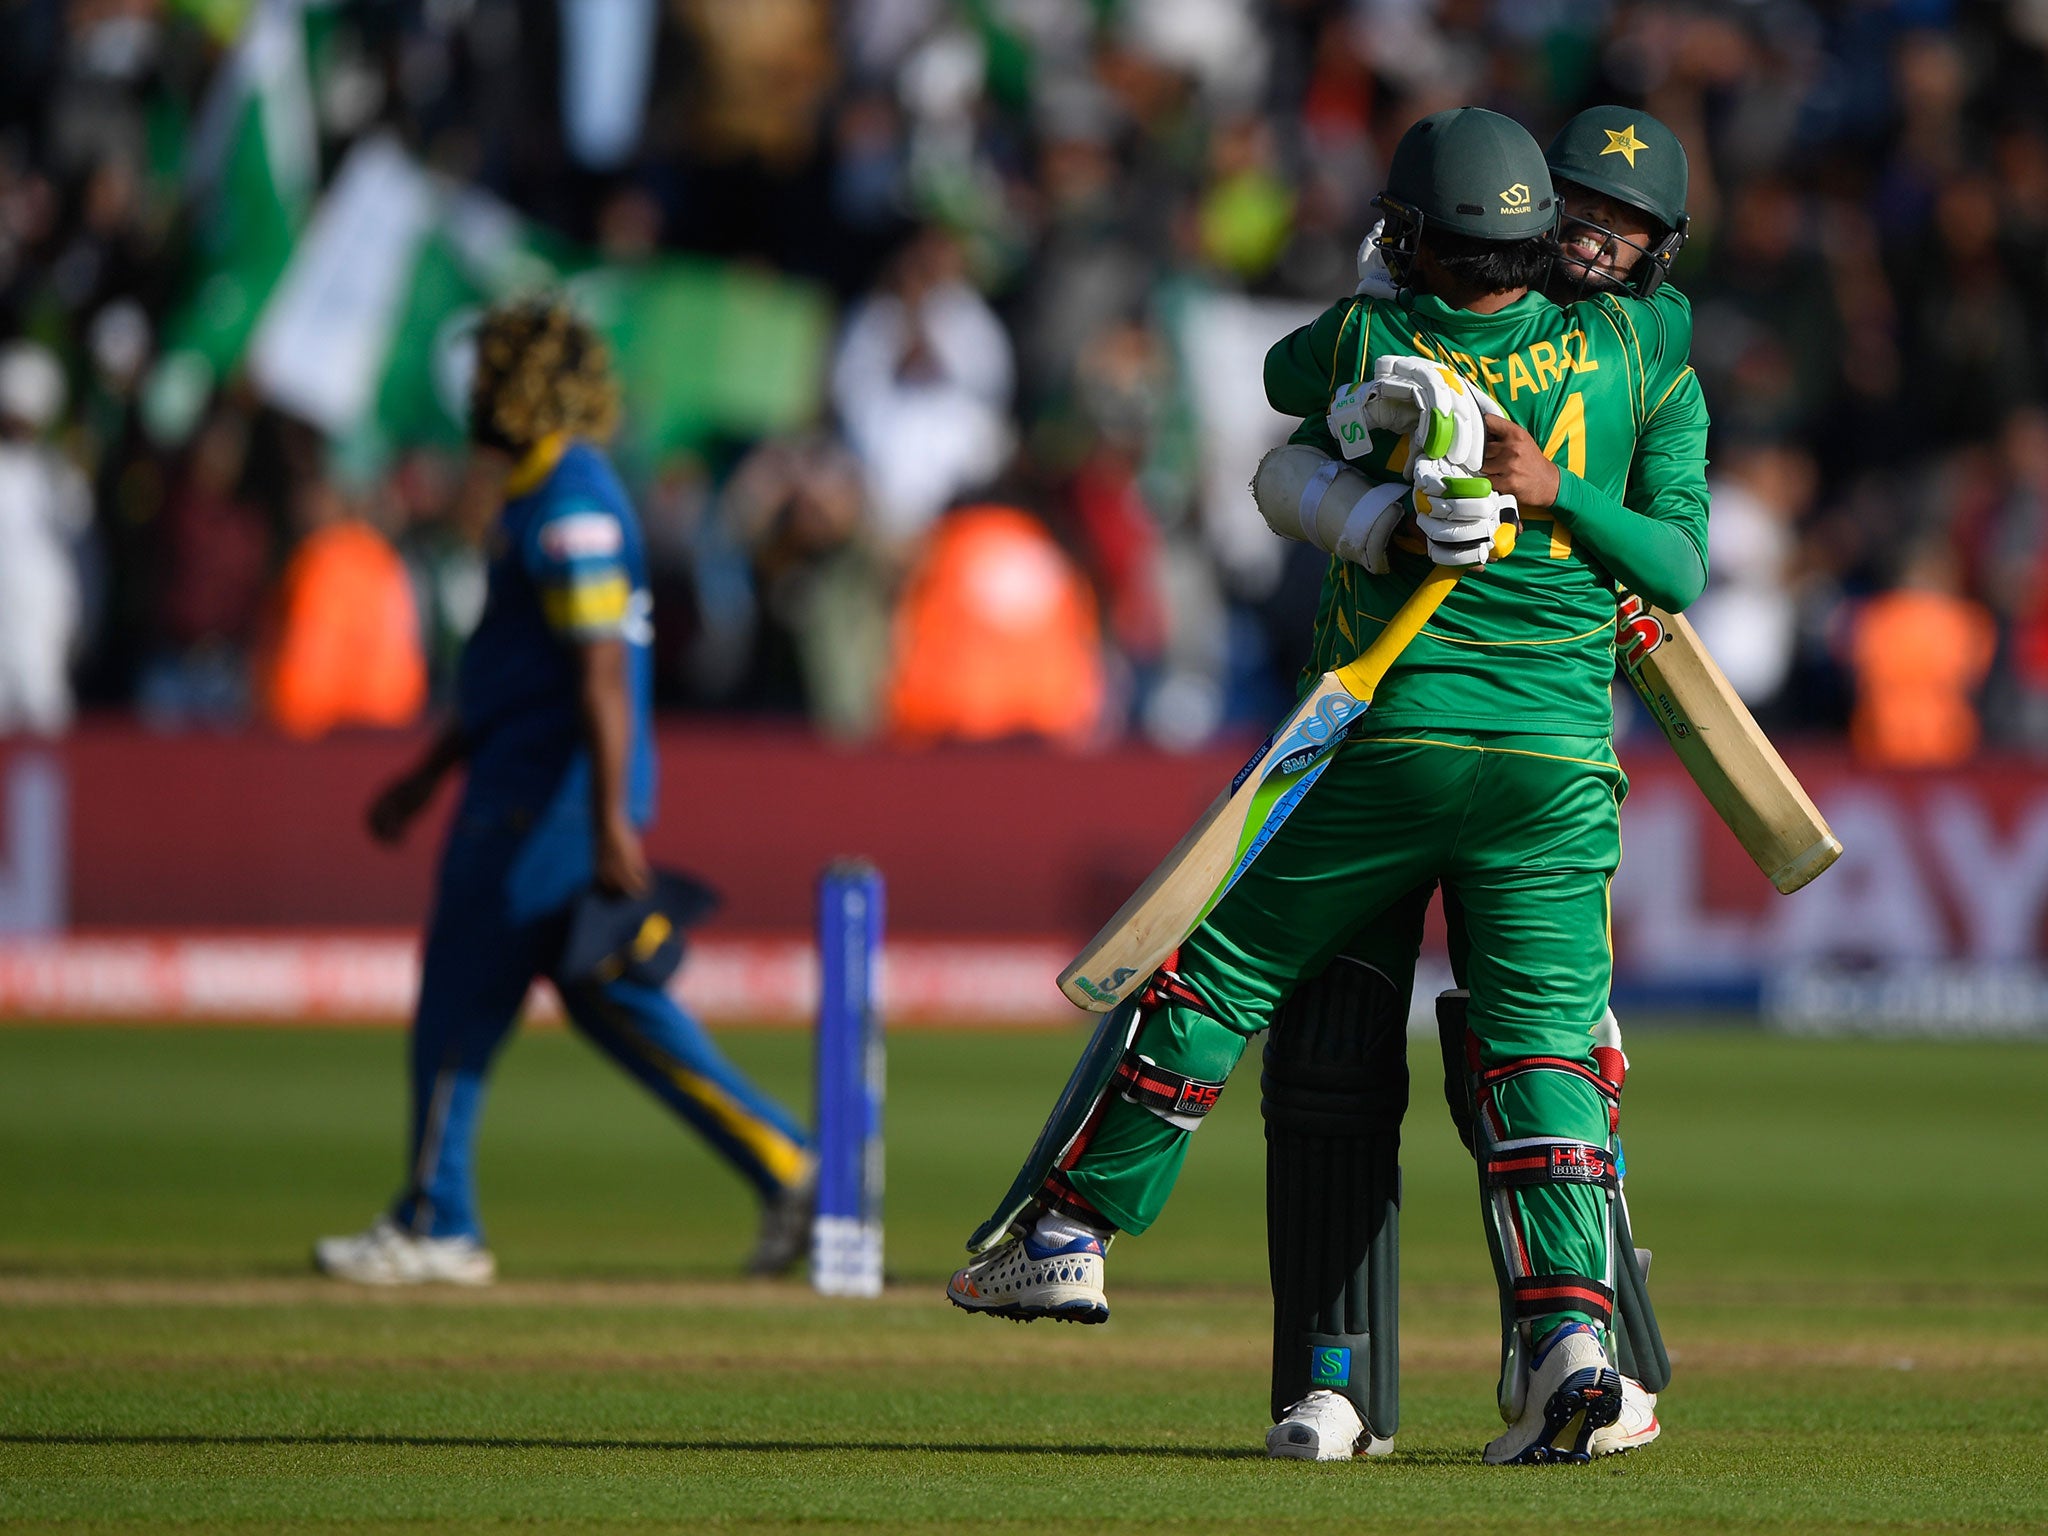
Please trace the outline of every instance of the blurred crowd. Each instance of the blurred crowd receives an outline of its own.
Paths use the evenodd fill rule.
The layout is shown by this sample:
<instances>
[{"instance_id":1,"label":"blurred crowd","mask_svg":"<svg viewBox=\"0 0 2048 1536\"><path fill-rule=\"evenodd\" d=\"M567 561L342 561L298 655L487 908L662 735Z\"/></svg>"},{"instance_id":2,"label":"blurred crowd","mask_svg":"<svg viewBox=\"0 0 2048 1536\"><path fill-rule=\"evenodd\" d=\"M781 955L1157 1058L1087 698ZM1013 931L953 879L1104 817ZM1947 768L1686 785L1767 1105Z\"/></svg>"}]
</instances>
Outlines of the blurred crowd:
<instances>
[{"instance_id":1,"label":"blurred crowd","mask_svg":"<svg viewBox=\"0 0 2048 1536\"><path fill-rule=\"evenodd\" d=\"M428 0L307 7L319 173L372 133L613 263L684 251L817 284L835 316L809 423L759 440L707 432L685 450L625 459L654 561L659 702L672 709L801 717L840 737L1041 734L1086 744L1133 734L1182 748L1272 716L1304 657L1321 557L1276 549L1242 499L1252 457L1286 425L1260 416L1257 363L1266 343L1352 288L1354 254L1394 140L1418 114L1468 102L1512 113L1541 138L1585 104L1638 103L1676 129L1690 150L1692 237L1675 274L1696 307L1694 356L1714 418L1711 580L1696 626L1773 731L1843 736L1873 762L1944 763L1987 744L2048 752L2048 0ZM483 585L459 451L445 443L361 445L328 437L229 369L174 411L157 353L191 267L196 201L187 171L210 91L254 17L297 0L0 0L0 730L61 731L77 709L125 708L168 726L267 720L296 733L411 719L443 697ZM1044 663L1008 709L975 711L1006 684L1005 635Z\"/></svg>"}]
</instances>

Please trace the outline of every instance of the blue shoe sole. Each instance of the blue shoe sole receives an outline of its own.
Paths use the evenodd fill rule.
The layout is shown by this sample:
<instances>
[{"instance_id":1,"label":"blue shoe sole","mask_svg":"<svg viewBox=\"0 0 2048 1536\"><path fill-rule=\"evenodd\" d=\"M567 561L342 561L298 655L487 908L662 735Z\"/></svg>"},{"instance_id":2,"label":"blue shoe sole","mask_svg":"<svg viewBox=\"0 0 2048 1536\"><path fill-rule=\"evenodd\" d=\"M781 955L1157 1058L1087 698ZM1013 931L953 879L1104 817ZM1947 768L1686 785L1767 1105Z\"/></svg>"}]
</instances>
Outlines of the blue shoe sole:
<instances>
[{"instance_id":1,"label":"blue shoe sole","mask_svg":"<svg viewBox=\"0 0 2048 1536\"><path fill-rule=\"evenodd\" d=\"M1566 1379L1545 1404L1543 1436L1509 1463L1524 1465L1590 1463L1590 1440L1595 1432L1612 1424L1619 1416L1621 1405L1620 1373L1610 1366L1583 1370ZM1570 1433L1569 1449L1558 1444Z\"/></svg>"},{"instance_id":2,"label":"blue shoe sole","mask_svg":"<svg viewBox=\"0 0 2048 1536\"><path fill-rule=\"evenodd\" d=\"M995 1306L975 1306L961 1300L948 1289L947 1298L956 1308L977 1315L984 1315L1026 1323L1042 1319L1088 1325L1108 1322L1109 1309L1106 1303L1078 1302L1055 1308L1034 1308L1012 1303Z\"/></svg>"}]
</instances>

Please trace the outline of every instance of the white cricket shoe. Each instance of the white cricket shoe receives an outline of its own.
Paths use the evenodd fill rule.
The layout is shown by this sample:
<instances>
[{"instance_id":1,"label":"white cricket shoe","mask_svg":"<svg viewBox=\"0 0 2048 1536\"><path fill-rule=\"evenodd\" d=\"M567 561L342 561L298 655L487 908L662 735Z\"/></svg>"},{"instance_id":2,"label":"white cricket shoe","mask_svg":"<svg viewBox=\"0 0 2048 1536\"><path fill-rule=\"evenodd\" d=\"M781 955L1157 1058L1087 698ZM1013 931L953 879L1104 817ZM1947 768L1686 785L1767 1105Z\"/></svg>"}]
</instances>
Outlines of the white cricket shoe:
<instances>
[{"instance_id":1,"label":"white cricket shoe","mask_svg":"<svg viewBox=\"0 0 2048 1536\"><path fill-rule=\"evenodd\" d=\"M1333 1391L1318 1388L1290 1407L1265 1437L1269 1457L1277 1459L1303 1459L1321 1461L1346 1460L1356 1455L1385 1455L1393 1449L1393 1440L1370 1434L1351 1400Z\"/></svg>"},{"instance_id":2,"label":"white cricket shoe","mask_svg":"<svg viewBox=\"0 0 2048 1536\"><path fill-rule=\"evenodd\" d=\"M1657 1396L1633 1378L1623 1375L1621 1379L1622 1387L1620 1412L1613 1423L1596 1431L1590 1440L1589 1451L1592 1457L1625 1453L1658 1439L1661 1429L1656 1413Z\"/></svg>"},{"instance_id":3,"label":"white cricket shoe","mask_svg":"<svg viewBox=\"0 0 2048 1536\"><path fill-rule=\"evenodd\" d=\"M1104 1245L1095 1235L1078 1236L1058 1247L1042 1246L1030 1234L1009 1238L953 1275L947 1287L948 1300L961 1309L1026 1322L1044 1318L1086 1324L1106 1323L1110 1312L1103 1287Z\"/></svg>"},{"instance_id":4,"label":"white cricket shoe","mask_svg":"<svg viewBox=\"0 0 2048 1536\"><path fill-rule=\"evenodd\" d=\"M428 1238L410 1234L385 1215L363 1233L319 1239L314 1248L314 1264L320 1272L335 1278L368 1285L404 1285L438 1283L477 1286L491 1283L495 1277L495 1256L473 1237Z\"/></svg>"},{"instance_id":5,"label":"white cricket shoe","mask_svg":"<svg viewBox=\"0 0 2048 1536\"><path fill-rule=\"evenodd\" d=\"M1486 1447L1483 1459L1489 1464L1583 1463L1589 1461L1592 1435L1616 1422L1622 1406L1621 1378L1607 1357L1596 1330L1583 1322L1562 1325L1550 1334L1531 1364L1521 1415L1509 1429Z\"/></svg>"}]
</instances>

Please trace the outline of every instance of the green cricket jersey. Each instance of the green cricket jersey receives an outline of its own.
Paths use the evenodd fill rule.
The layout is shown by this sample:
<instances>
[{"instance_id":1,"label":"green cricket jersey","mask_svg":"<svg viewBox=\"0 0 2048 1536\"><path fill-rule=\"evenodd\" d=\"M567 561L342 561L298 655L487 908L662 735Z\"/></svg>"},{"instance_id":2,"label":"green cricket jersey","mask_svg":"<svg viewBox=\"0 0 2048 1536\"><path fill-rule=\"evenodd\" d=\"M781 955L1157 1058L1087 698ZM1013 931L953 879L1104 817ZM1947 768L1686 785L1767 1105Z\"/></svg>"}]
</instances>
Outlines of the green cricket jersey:
<instances>
[{"instance_id":1,"label":"green cricket jersey","mask_svg":"<svg viewBox=\"0 0 2048 1536\"><path fill-rule=\"evenodd\" d=\"M1426 294L1407 303L1347 298L1277 344L1265 360L1268 396L1277 409L1307 418L1292 440L1339 455L1323 419L1335 389L1370 376L1373 359L1383 355L1421 355L1447 362L1492 396L1561 465L1557 507L1529 513L1515 554L1465 578L1389 674L1360 728L1372 733L1429 727L1584 735L1610 732L1616 580L1666 606L1684 606L1704 584L1706 536L1705 407L1689 365L1690 313L1683 296L1669 290L1650 302L1606 294L1563 308L1532 292L1492 315L1457 310ZM1430 568L1421 538L1406 533L1396 538L1390 575L1374 576L1350 562L1331 560L1319 608L1310 676L1347 662L1369 643ZM1407 450L1392 434L1375 434L1370 455L1352 462L1374 478L1398 478Z\"/></svg>"}]
</instances>

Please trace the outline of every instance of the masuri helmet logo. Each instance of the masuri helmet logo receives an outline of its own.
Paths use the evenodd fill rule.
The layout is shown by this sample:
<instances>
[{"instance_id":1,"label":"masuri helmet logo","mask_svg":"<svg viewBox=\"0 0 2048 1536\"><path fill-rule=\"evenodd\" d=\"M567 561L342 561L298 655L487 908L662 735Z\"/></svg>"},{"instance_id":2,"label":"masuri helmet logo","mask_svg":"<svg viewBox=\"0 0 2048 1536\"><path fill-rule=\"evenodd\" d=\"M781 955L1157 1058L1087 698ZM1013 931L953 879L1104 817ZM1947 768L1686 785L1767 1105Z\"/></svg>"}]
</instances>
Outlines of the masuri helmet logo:
<instances>
[{"instance_id":1,"label":"masuri helmet logo","mask_svg":"<svg viewBox=\"0 0 2048 1536\"><path fill-rule=\"evenodd\" d=\"M1524 211L1529 207L1531 200L1531 191L1526 183L1517 182L1499 193L1503 213L1515 213Z\"/></svg>"}]
</instances>

